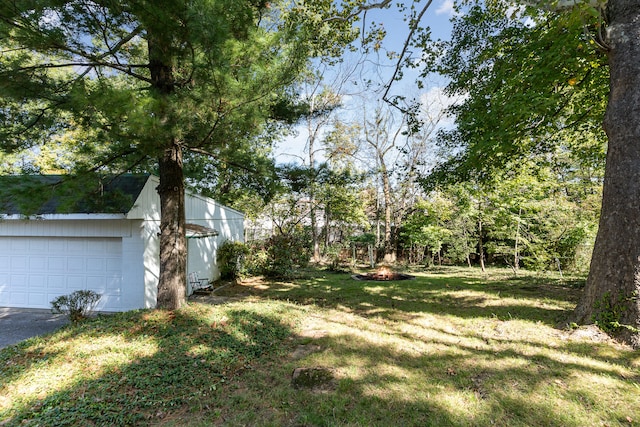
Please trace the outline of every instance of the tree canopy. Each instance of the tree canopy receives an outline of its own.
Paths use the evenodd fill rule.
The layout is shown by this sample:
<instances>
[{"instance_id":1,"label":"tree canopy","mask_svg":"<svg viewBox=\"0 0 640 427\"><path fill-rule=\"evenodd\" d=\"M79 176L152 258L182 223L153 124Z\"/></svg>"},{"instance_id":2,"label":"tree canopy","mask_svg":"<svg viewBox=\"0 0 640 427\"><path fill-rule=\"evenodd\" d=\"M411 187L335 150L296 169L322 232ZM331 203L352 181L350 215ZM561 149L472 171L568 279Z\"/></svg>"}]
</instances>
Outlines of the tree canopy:
<instances>
[{"instance_id":1,"label":"tree canopy","mask_svg":"<svg viewBox=\"0 0 640 427\"><path fill-rule=\"evenodd\" d=\"M594 166L603 163L606 140L601 124L607 100L608 76L607 58L599 49L591 34L599 29L600 22L592 16L590 20L579 11L561 12L545 11L533 6L514 6L511 2L497 0L485 2L463 2L464 13L454 17L452 39L443 45L444 54L434 69L451 80L446 89L450 95L456 95L463 100L451 108L456 127L441 133L442 143L450 151L450 159L440 164L428 180L431 185L437 181L453 182L474 177L481 179L508 169L510 164L542 154L555 154L567 152L579 163Z\"/></svg>"},{"instance_id":2,"label":"tree canopy","mask_svg":"<svg viewBox=\"0 0 640 427\"><path fill-rule=\"evenodd\" d=\"M176 309L184 301L186 254L184 234L184 167L196 155L203 155L223 164L230 158L229 163L240 164L236 157L239 151L250 157L263 142L258 138L267 119L287 116L288 88L307 64L311 56L335 56L358 35L352 25L365 6L361 1L349 1L339 6L330 1L316 0L297 5L284 1L268 2L260 0L170 1L107 1L28 1L4 2L0 7L0 77L2 88L0 112L2 150L5 154L47 146L56 137L71 135L72 141L66 147L76 151L71 168L77 172L117 172L141 169L157 171L160 178L161 217L159 306Z\"/></svg>"}]
</instances>

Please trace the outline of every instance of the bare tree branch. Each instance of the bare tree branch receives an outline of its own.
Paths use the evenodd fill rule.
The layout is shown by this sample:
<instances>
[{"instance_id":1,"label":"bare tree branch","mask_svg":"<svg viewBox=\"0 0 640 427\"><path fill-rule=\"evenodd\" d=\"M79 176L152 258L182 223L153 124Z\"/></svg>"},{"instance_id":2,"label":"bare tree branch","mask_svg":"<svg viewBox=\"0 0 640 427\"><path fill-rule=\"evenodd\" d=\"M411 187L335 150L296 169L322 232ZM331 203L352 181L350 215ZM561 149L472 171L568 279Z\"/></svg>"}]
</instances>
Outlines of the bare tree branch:
<instances>
[{"instance_id":1,"label":"bare tree branch","mask_svg":"<svg viewBox=\"0 0 640 427\"><path fill-rule=\"evenodd\" d=\"M363 12L374 9L382 9L387 7L391 4L391 0L383 0L378 3L374 3L365 5L361 5L348 15L346 16L333 16L325 19L321 22L347 21L353 18Z\"/></svg>"},{"instance_id":2,"label":"bare tree branch","mask_svg":"<svg viewBox=\"0 0 640 427\"><path fill-rule=\"evenodd\" d=\"M420 12L416 18L411 21L410 26L410 31L403 45L403 48L396 64L394 72L386 87L385 91L382 98L384 101L395 106L397 108L401 109L402 112L406 112L390 100L388 99L388 95L392 85L400 71L404 58L407 53L409 45L412 39L414 34L418 27L424 15L431 5L433 0L429 0Z\"/></svg>"}]
</instances>

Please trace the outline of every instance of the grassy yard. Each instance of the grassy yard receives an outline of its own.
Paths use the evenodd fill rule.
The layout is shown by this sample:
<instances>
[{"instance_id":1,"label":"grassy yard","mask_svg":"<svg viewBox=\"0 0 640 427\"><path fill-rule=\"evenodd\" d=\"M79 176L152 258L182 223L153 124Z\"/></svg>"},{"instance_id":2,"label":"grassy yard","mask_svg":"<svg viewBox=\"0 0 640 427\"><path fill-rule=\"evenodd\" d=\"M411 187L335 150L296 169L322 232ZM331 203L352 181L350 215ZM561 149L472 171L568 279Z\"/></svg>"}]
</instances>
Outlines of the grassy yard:
<instances>
[{"instance_id":1,"label":"grassy yard","mask_svg":"<svg viewBox=\"0 0 640 427\"><path fill-rule=\"evenodd\" d=\"M562 330L556 326L573 309L579 290L577 281L524 273L515 278L506 270L490 270L486 276L472 269L448 268L415 273L415 280L392 282L357 282L347 274L309 271L304 278L279 283L252 279L221 291L222 298L195 298L186 308L175 313L160 311L141 311L98 317L77 326L68 326L50 336L33 339L0 351L0 426L62 425L263 426L618 426L640 425L640 352L618 345L593 328ZM296 368L325 367L332 377L315 388L292 387L292 373Z\"/></svg>"}]
</instances>

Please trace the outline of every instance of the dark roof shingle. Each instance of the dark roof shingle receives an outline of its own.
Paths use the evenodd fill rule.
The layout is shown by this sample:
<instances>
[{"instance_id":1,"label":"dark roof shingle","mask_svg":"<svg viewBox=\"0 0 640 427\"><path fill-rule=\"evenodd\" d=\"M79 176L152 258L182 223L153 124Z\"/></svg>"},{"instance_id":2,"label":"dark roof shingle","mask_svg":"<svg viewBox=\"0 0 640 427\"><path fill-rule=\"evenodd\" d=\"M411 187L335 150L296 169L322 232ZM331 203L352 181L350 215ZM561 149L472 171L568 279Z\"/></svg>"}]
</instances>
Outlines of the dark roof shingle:
<instances>
[{"instance_id":1,"label":"dark roof shingle","mask_svg":"<svg viewBox=\"0 0 640 427\"><path fill-rule=\"evenodd\" d=\"M116 176L100 177L95 176L82 178L63 175L8 175L0 176L0 214L9 215L33 215L83 213L125 213L130 211L148 179L148 174L140 175L127 174Z\"/></svg>"}]
</instances>

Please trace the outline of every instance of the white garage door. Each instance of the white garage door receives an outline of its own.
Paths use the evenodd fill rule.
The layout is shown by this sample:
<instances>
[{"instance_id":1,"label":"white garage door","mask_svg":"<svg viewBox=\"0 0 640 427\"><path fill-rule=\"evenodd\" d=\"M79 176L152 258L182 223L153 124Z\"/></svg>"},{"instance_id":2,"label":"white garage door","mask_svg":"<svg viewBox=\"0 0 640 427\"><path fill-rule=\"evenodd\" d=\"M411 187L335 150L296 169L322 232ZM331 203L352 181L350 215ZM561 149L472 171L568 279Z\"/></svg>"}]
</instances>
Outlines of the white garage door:
<instances>
[{"instance_id":1,"label":"white garage door","mask_svg":"<svg viewBox=\"0 0 640 427\"><path fill-rule=\"evenodd\" d=\"M103 295L96 309L107 311L121 311L122 261L122 238L73 238L51 237L0 237L0 306L10 307L51 308L50 302L58 296L69 294L76 290L90 289Z\"/></svg>"}]
</instances>

